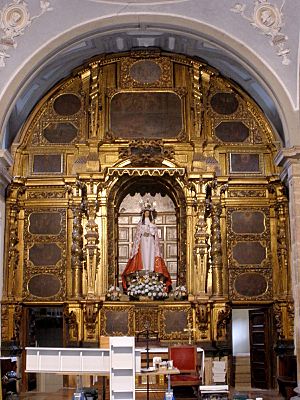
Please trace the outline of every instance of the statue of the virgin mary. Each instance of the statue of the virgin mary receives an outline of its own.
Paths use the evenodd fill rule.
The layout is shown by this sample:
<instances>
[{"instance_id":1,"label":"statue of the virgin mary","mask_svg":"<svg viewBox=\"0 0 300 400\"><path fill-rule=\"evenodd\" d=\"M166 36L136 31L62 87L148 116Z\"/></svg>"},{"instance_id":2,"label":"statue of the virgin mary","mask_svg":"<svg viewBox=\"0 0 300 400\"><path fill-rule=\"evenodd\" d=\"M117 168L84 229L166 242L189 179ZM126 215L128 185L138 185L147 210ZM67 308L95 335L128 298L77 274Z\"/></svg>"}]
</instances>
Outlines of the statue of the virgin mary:
<instances>
[{"instance_id":1,"label":"statue of the virgin mary","mask_svg":"<svg viewBox=\"0 0 300 400\"><path fill-rule=\"evenodd\" d=\"M158 234L158 230L155 221L156 216L155 203L151 204L150 200L146 200L146 202L140 201L141 209L141 218L138 223L129 260L128 261L125 269L122 275L122 283L125 293L128 285L127 280L128 276L138 271L145 271L145 273L150 273L154 272L163 276L168 292L170 291L172 285L170 275L160 252L160 242Z\"/></svg>"}]
</instances>

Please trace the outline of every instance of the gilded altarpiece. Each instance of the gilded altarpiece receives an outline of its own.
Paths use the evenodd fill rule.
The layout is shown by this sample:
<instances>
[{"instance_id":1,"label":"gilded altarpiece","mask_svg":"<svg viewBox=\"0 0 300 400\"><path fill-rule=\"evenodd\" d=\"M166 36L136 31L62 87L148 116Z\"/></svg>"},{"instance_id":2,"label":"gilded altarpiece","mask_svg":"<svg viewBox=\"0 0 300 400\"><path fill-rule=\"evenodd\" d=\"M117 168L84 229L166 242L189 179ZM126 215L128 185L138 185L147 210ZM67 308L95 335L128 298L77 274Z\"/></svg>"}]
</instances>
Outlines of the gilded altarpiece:
<instances>
[{"instance_id":1,"label":"gilded altarpiece","mask_svg":"<svg viewBox=\"0 0 300 400\"><path fill-rule=\"evenodd\" d=\"M64 309L64 344L98 346L102 335L137 335L147 327L157 334L158 343L194 341L214 353L231 351L230 325L232 306L264 305L272 309L279 340L292 340L293 304L291 300L287 195L279 178L280 171L272 161L278 148L278 138L258 106L237 86L201 61L180 55L145 49L122 54L102 55L91 60L53 88L36 106L12 148L14 163L11 173L14 178L7 195L6 250L4 292L2 300L2 337L4 341L17 340L24 347L27 343L26 323L14 322L16 315L26 316L28 307L54 305ZM133 300L120 288L120 274L125 266L130 244L124 217L130 216L131 223L139 217L128 201L125 211L122 203L127 196L154 196L167 196L172 204L172 234L169 238L174 256L170 258L172 290L163 301L142 297ZM167 221L167 213L161 212L161 221Z\"/></svg>"}]
</instances>

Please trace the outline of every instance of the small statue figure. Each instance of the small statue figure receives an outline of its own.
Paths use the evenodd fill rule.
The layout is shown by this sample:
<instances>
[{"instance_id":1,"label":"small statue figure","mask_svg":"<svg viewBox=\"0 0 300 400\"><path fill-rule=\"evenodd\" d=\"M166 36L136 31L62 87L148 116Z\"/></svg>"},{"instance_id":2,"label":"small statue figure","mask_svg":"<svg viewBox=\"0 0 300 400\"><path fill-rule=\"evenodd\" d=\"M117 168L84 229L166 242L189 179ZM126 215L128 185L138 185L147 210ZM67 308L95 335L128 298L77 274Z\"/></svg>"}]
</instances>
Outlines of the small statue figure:
<instances>
[{"instance_id":1,"label":"small statue figure","mask_svg":"<svg viewBox=\"0 0 300 400\"><path fill-rule=\"evenodd\" d=\"M160 251L160 244L157 227L155 223L155 219L157 214L155 208L155 203L151 204L148 198L147 202L140 201L141 209L141 219L138 223L132 249L131 254L126 267L122 275L122 283L124 291L126 292L128 284L126 279L129 275L139 271L145 271L146 273L150 273L154 272L163 275L168 293L171 289L171 278Z\"/></svg>"}]
</instances>

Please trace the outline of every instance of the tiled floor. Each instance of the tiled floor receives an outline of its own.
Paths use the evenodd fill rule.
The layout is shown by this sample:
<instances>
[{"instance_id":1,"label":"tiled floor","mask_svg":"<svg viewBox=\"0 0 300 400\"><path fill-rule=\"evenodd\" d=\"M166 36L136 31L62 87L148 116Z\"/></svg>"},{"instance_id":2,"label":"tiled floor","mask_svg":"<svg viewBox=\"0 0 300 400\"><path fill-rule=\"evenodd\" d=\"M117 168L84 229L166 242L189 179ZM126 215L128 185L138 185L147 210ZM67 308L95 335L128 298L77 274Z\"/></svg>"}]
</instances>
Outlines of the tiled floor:
<instances>
[{"instance_id":1,"label":"tiled floor","mask_svg":"<svg viewBox=\"0 0 300 400\"><path fill-rule=\"evenodd\" d=\"M71 400L75 389L65 389L54 393L37 393L33 392L25 393L20 395L20 399L25 400ZM270 391L252 390L248 392L239 392L232 390L229 397L230 399L234 398L234 394L247 394L249 398L254 400L258 397L263 398L263 400L284 400L283 397L279 395L277 391ZM162 393L153 393L149 395L149 400L163 400L164 396ZM146 400L146 393L137 393L136 398L138 400ZM195 397L177 397L176 395L176 400L195 400ZM106 394L106 400L109 400L109 396ZM101 400L101 396L99 396L99 400Z\"/></svg>"}]
</instances>

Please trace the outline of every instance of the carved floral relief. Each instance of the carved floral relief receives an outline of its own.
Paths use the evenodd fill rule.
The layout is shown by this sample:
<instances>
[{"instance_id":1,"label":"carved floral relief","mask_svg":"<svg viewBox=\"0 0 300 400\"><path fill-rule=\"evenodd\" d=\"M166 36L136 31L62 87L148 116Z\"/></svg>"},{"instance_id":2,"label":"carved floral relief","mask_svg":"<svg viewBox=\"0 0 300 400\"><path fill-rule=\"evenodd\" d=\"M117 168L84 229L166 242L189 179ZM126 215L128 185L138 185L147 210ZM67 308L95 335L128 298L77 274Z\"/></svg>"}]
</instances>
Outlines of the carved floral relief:
<instances>
[{"instance_id":1,"label":"carved floral relief","mask_svg":"<svg viewBox=\"0 0 300 400\"><path fill-rule=\"evenodd\" d=\"M0 12L0 27L3 32L2 36L0 38L0 68L5 66L5 59L11 57L7 52L9 48L16 48L17 46L16 38L23 35L25 33L25 29L29 27L34 20L38 18L46 12L54 9L50 6L50 2L46 0L40 0L40 13L34 16L30 16L27 2L20 0L13 0L12 2L4 6Z\"/></svg>"},{"instance_id":2,"label":"carved floral relief","mask_svg":"<svg viewBox=\"0 0 300 400\"><path fill-rule=\"evenodd\" d=\"M285 2L285 0L282 3L280 7L272 4L267 0L256 0L254 6L251 16L245 14L246 4L238 3L231 9L232 12L240 14L245 19L249 21L251 25L257 29L263 34L270 37L270 45L276 49L276 54L282 58L282 65L289 65L290 61L289 57L290 49L286 47L286 43L289 37L280 31L284 25L283 16L282 12Z\"/></svg>"}]
</instances>

